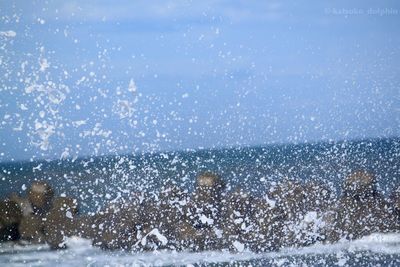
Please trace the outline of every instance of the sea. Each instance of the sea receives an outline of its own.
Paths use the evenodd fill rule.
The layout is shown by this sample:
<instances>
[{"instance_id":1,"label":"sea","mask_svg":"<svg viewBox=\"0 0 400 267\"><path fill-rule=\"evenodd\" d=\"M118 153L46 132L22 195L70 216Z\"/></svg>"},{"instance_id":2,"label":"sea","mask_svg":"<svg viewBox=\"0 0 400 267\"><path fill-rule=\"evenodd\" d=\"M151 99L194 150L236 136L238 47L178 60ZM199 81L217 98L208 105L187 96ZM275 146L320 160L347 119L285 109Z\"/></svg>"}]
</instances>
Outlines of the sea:
<instances>
[{"instance_id":1,"label":"sea","mask_svg":"<svg viewBox=\"0 0 400 267\"><path fill-rule=\"evenodd\" d=\"M10 162L0 163L0 197L3 198L12 193L25 195L31 182L35 180L45 180L51 184L57 195L66 195L78 199L81 213L96 212L108 203L127 198L135 192L156 193L163 185L173 183L190 192L194 189L196 176L205 171L211 171L220 175L227 185L227 190L233 190L239 187L257 196L264 196L272 186L283 179L313 180L326 182L339 196L342 189L342 181L351 172L357 170L366 170L376 175L378 189L388 198L393 191L400 186L400 138L390 138L296 144L278 144L262 146L146 153L131 155L112 155L48 161L22 162ZM302 248L288 248L278 251L266 253L253 253L249 251L234 253L226 251L184 252L162 251L135 253L119 251L105 251L92 246L89 240L73 237L68 239L69 249L52 252L46 245L29 245L21 243L0 243L0 266L400 266L400 234L375 233L357 240L351 241L342 241L335 244L317 244Z\"/></svg>"}]
</instances>

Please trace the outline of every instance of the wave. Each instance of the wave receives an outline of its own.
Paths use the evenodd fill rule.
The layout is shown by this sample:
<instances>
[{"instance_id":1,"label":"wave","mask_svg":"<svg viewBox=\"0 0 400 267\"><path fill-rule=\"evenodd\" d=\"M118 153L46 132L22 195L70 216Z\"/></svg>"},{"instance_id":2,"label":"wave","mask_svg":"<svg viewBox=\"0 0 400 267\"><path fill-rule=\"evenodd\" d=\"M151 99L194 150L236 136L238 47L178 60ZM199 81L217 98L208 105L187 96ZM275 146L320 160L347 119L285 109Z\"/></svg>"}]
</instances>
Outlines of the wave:
<instances>
[{"instance_id":1,"label":"wave","mask_svg":"<svg viewBox=\"0 0 400 267\"><path fill-rule=\"evenodd\" d=\"M302 258L302 263L310 266L323 265L351 266L359 262L360 257L377 259L389 266L395 263L400 263L400 234L381 234L377 233L352 241L343 241L333 244L316 244L312 246L300 248L286 248L276 252L260 253L245 252L239 253L233 253L226 251L187 252L165 251L159 251L138 253L119 251L104 251L91 245L91 241L76 237L68 238L67 243L69 249L56 251L51 250L47 245L28 245L21 243L4 243L0 245L0 266L15 266L106 266L166 266L177 265L181 266L204 265L227 265L250 262L254 265L286 266L290 263L297 265Z\"/></svg>"}]
</instances>

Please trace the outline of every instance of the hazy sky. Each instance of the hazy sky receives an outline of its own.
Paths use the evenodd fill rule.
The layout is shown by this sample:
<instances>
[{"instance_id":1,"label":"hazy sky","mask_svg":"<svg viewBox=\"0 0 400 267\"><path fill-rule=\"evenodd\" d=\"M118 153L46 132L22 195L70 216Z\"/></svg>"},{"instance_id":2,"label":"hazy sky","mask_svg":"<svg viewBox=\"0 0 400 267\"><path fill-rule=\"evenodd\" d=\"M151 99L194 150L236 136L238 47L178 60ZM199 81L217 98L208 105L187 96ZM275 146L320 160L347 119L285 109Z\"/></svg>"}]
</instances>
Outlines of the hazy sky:
<instances>
[{"instance_id":1,"label":"hazy sky","mask_svg":"<svg viewBox=\"0 0 400 267\"><path fill-rule=\"evenodd\" d=\"M0 161L40 158L54 158L147 151L313 141L395 136L400 136L400 1L251 1L10 1L0 0Z\"/></svg>"}]
</instances>

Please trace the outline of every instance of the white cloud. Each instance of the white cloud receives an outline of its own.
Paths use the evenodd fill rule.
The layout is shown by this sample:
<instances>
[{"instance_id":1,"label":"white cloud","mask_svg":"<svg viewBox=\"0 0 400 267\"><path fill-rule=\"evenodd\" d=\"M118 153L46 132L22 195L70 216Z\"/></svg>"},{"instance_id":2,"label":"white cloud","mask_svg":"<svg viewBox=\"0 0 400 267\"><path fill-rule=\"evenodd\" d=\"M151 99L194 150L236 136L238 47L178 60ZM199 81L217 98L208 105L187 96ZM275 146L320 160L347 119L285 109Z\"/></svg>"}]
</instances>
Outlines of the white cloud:
<instances>
[{"instance_id":1,"label":"white cloud","mask_svg":"<svg viewBox=\"0 0 400 267\"><path fill-rule=\"evenodd\" d=\"M112 20L110 21L118 20L151 19L163 19L177 17L187 16L194 13L192 7L196 10L198 10L199 4L188 5L188 1L121 1L117 2L103 1L99 2L95 1L85 1L83 2L67 2L69 3L60 2L59 13L61 19L80 19L92 21ZM190 9L189 13L184 12L186 7Z\"/></svg>"},{"instance_id":2,"label":"white cloud","mask_svg":"<svg viewBox=\"0 0 400 267\"><path fill-rule=\"evenodd\" d=\"M225 1L221 0L217 1L191 1L187 0L173 1L125 1L72 1L68 2L58 1L50 8L58 11L57 16L62 20L97 21L151 20L173 19L177 22L182 19L226 19L232 22L251 21L276 20L282 17L282 5L278 2L250 1Z\"/></svg>"}]
</instances>

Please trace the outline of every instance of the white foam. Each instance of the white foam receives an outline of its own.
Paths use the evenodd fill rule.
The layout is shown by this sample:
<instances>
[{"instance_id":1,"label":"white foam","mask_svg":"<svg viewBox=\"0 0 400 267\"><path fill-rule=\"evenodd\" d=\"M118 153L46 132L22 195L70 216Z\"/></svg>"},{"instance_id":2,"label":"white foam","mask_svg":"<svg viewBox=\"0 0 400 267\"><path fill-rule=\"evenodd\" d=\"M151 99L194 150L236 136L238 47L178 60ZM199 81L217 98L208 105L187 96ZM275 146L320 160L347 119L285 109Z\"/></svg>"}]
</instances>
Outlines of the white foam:
<instances>
[{"instance_id":1,"label":"white foam","mask_svg":"<svg viewBox=\"0 0 400 267\"><path fill-rule=\"evenodd\" d=\"M336 265L341 266L347 266L351 260L346 253L355 253L360 252L379 253L379 255L396 255L400 257L400 234L372 234L372 235L353 241L347 241L334 244L316 244L310 247L298 248L289 248L276 252L270 252L257 254L245 251L238 253L233 253L226 251L208 251L196 253L190 252L162 251L139 253L105 251L91 246L91 241L76 237L67 238L66 243L69 249L57 251L51 251L47 245L24 245L12 243L4 243L0 244L0 265L15 266L37 265L44 266L102 266L106 265L111 266L149 266L184 265L188 266L193 265L213 263L228 263L255 260L266 260L275 266L281 266L291 262L291 257L296 256L306 257L319 255L323 257L325 255L334 255L336 259ZM166 241L159 235L158 230L151 233L159 238L161 242ZM241 248L242 243L235 243Z\"/></svg>"},{"instance_id":2,"label":"white foam","mask_svg":"<svg viewBox=\"0 0 400 267\"><path fill-rule=\"evenodd\" d=\"M142 246L146 246L147 244L147 237L150 236L154 236L160 241L162 245L167 245L168 241L168 240L165 236L161 234L157 228L156 228L152 230L142 238L141 238L140 242Z\"/></svg>"},{"instance_id":3,"label":"white foam","mask_svg":"<svg viewBox=\"0 0 400 267\"><path fill-rule=\"evenodd\" d=\"M212 218L209 218L203 214L202 214L200 218L201 222L204 224L213 225L214 221Z\"/></svg>"},{"instance_id":4,"label":"white foam","mask_svg":"<svg viewBox=\"0 0 400 267\"><path fill-rule=\"evenodd\" d=\"M129 83L128 90L130 92L135 93L137 90L137 88L135 83L133 79L131 79Z\"/></svg>"},{"instance_id":5,"label":"white foam","mask_svg":"<svg viewBox=\"0 0 400 267\"><path fill-rule=\"evenodd\" d=\"M242 243L238 241L235 241L232 243L234 247L235 247L238 252L243 252L245 248L244 244L242 244Z\"/></svg>"},{"instance_id":6,"label":"white foam","mask_svg":"<svg viewBox=\"0 0 400 267\"><path fill-rule=\"evenodd\" d=\"M0 36L6 37L8 38L12 38L16 37L16 32L11 30L7 30L9 31L0 31Z\"/></svg>"}]
</instances>

